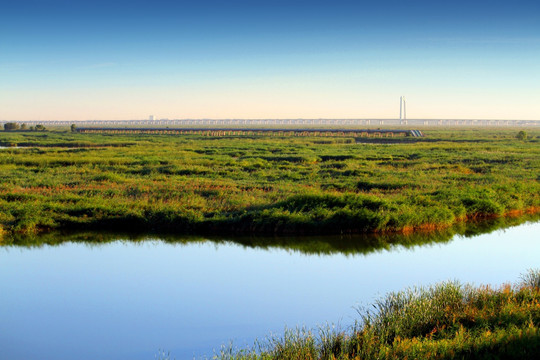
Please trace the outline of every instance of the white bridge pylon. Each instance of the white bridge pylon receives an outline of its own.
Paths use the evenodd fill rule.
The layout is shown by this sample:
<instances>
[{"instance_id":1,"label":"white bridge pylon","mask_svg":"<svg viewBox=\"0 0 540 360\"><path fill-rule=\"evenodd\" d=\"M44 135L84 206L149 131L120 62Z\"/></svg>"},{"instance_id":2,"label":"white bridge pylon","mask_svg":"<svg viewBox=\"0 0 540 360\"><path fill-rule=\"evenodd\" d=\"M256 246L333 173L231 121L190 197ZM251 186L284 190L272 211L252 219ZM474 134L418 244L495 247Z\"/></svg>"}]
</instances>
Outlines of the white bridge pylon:
<instances>
[{"instance_id":1,"label":"white bridge pylon","mask_svg":"<svg viewBox=\"0 0 540 360\"><path fill-rule=\"evenodd\" d=\"M400 99L400 117L399 115L400 124L407 124L406 111L406 101L404 96L401 96Z\"/></svg>"}]
</instances>

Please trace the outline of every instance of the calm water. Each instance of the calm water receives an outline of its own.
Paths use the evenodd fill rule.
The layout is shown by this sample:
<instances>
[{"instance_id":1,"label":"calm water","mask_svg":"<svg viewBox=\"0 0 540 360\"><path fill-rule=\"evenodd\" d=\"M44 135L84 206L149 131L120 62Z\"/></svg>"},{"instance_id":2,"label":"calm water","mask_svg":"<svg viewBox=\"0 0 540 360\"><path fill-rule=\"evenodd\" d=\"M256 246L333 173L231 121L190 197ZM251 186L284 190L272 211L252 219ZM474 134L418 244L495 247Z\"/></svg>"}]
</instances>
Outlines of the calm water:
<instances>
[{"instance_id":1,"label":"calm water","mask_svg":"<svg viewBox=\"0 0 540 360\"><path fill-rule=\"evenodd\" d=\"M37 247L0 246L0 359L154 359L159 349L167 350L178 360L213 354L213 349L231 340L238 345L251 344L254 338L263 338L271 332L280 333L286 327L306 326L313 327L330 322L339 323L344 327L355 322L357 306L368 304L386 292L451 279L480 284L497 284L516 281L526 269L540 266L540 221L472 237L456 236L448 242L412 247L392 246L369 253L316 255L280 248L250 248L231 242L214 242L206 241L175 243L153 240L141 242L116 241L98 245L68 242L55 246L45 245Z\"/></svg>"}]
</instances>

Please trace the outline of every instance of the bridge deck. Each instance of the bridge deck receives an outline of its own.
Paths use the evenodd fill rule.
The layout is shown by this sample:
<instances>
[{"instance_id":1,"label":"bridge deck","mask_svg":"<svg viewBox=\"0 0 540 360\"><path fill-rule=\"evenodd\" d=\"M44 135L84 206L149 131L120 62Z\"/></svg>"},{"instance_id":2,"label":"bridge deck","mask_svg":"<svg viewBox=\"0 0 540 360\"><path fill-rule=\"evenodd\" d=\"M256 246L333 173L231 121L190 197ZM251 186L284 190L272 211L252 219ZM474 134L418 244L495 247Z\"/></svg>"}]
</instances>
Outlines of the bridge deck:
<instances>
[{"instance_id":1,"label":"bridge deck","mask_svg":"<svg viewBox=\"0 0 540 360\"><path fill-rule=\"evenodd\" d=\"M394 136L396 135L418 137L423 137L424 135L421 131L417 130L393 129L332 129L274 128L124 128L102 127L86 127L82 128L76 128L76 131L82 133L105 133L126 134L130 133L161 134L198 134L210 136L218 136L235 135L239 136L246 135L263 135L265 134L273 136L367 136L371 135L378 136Z\"/></svg>"}]
</instances>

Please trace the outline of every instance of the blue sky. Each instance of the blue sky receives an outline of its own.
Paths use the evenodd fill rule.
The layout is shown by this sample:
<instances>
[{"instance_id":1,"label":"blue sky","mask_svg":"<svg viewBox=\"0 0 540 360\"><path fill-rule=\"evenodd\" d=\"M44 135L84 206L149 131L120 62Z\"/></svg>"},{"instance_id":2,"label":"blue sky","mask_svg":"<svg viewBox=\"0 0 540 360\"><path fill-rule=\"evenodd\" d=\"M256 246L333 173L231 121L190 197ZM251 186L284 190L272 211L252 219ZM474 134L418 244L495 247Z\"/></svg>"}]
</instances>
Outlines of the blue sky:
<instances>
[{"instance_id":1,"label":"blue sky","mask_svg":"<svg viewBox=\"0 0 540 360\"><path fill-rule=\"evenodd\" d=\"M540 3L531 1L452 1L235 1L95 1L21 0L16 2L0 1L0 120L63 119L138 119L153 114L160 118L390 118L398 116L399 96L407 96L409 118L471 118L540 119Z\"/></svg>"}]
</instances>

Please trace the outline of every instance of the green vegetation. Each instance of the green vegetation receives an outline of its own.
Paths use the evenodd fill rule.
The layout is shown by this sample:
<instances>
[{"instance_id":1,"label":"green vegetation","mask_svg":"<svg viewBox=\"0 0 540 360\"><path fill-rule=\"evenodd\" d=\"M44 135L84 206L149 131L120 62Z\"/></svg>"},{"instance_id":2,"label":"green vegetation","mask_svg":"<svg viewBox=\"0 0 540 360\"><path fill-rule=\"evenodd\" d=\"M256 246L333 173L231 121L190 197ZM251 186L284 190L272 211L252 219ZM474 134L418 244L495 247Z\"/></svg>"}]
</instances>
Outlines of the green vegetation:
<instances>
[{"instance_id":1,"label":"green vegetation","mask_svg":"<svg viewBox=\"0 0 540 360\"><path fill-rule=\"evenodd\" d=\"M522 140L526 140L528 135L527 134L525 131L519 131L516 137L517 139Z\"/></svg>"},{"instance_id":2,"label":"green vegetation","mask_svg":"<svg viewBox=\"0 0 540 360\"><path fill-rule=\"evenodd\" d=\"M425 231L401 233L329 235L321 236L279 236L275 237L246 235L237 235L224 237L220 235L193 235L161 234L157 237L155 233L96 231L53 231L42 233L9 233L0 238L0 246L28 247L55 246L70 242L85 243L91 246L97 246L117 241L143 242L149 239L158 239L164 242L177 245L210 242L217 244L225 244L234 243L247 248L270 249L276 248L311 255L327 255L331 254L358 255L364 255L383 250L389 250L392 246L397 245L408 248L429 244L450 242L457 235L467 237L471 237L523 224L540 220L540 214L515 217L502 217L458 223L448 228Z\"/></svg>"},{"instance_id":3,"label":"green vegetation","mask_svg":"<svg viewBox=\"0 0 540 360\"><path fill-rule=\"evenodd\" d=\"M15 131L19 130L24 131L45 131L46 129L44 125L39 124L34 127L35 126L31 126L29 127L24 123L20 124L15 122L9 122L4 124L4 131L8 132L11 131Z\"/></svg>"},{"instance_id":4,"label":"green vegetation","mask_svg":"<svg viewBox=\"0 0 540 360\"><path fill-rule=\"evenodd\" d=\"M507 285L494 289L488 286L475 287L454 282L447 282L426 288L412 288L389 294L374 303L372 311L360 311L361 319L351 330L341 332L326 327L315 332L304 329L289 330L281 337L270 337L267 341L257 342L252 349L236 349L231 346L222 349L215 359L260 360L297 359L343 360L351 359L536 359L540 352L540 270L530 270L524 277L523 281L515 286Z\"/></svg>"},{"instance_id":5,"label":"green vegetation","mask_svg":"<svg viewBox=\"0 0 540 360\"><path fill-rule=\"evenodd\" d=\"M81 134L69 132L1 132L0 146L15 146L0 150L0 225L6 233L29 233L58 229L105 229L178 233L210 233L333 234L405 231L446 227L461 221L539 210L540 206L540 147L537 133L530 131L530 141L516 141L515 130L428 130L426 138L367 139L308 137L206 137L194 135L131 135Z\"/></svg>"},{"instance_id":6,"label":"green vegetation","mask_svg":"<svg viewBox=\"0 0 540 360\"><path fill-rule=\"evenodd\" d=\"M18 130L22 127L17 123L13 122L9 122L4 124L4 131L13 131Z\"/></svg>"}]
</instances>

